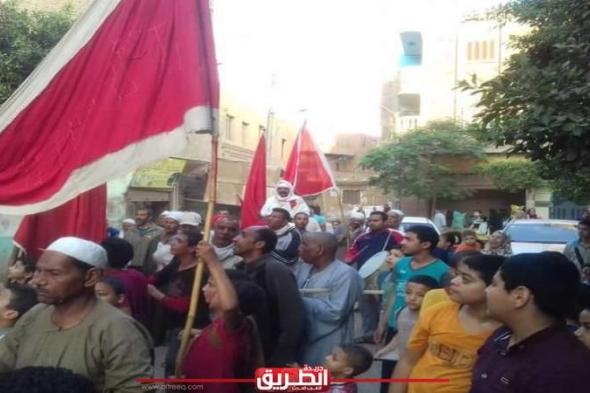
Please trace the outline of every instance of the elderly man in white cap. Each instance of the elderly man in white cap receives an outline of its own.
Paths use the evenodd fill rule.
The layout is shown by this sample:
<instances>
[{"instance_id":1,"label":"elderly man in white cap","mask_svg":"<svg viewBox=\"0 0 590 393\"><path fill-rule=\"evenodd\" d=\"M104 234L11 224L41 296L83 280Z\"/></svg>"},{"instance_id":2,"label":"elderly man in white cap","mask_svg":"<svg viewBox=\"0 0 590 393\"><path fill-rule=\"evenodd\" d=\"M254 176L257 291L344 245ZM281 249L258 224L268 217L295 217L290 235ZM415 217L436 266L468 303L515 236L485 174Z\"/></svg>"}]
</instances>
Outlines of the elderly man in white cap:
<instances>
[{"instance_id":1,"label":"elderly man in white cap","mask_svg":"<svg viewBox=\"0 0 590 393\"><path fill-rule=\"evenodd\" d=\"M32 282L37 289L39 304L26 313L17 323L14 329L0 341L0 373L33 366L44 367L61 367L88 378L93 382L97 392L140 392L141 387L136 378L151 377L153 373L150 352L151 341L145 329L131 317L97 298L94 293L94 286L101 276L101 271L107 264L106 250L93 242L73 237L65 237L55 241L46 249L40 258Z\"/></svg>"},{"instance_id":2,"label":"elderly man in white cap","mask_svg":"<svg viewBox=\"0 0 590 393\"><path fill-rule=\"evenodd\" d=\"M401 226L403 219L405 215L402 210L396 209L392 209L387 212L387 216L386 227L392 229L399 231L400 231Z\"/></svg>"},{"instance_id":3,"label":"elderly man in white cap","mask_svg":"<svg viewBox=\"0 0 590 393\"><path fill-rule=\"evenodd\" d=\"M295 217L296 214L301 212L306 213L309 217L311 214L310 209L302 197L295 195L291 183L285 180L281 180L276 184L274 195L268 198L260 212L262 217L266 217L270 216L274 208L280 208L288 211L291 217Z\"/></svg>"}]
</instances>

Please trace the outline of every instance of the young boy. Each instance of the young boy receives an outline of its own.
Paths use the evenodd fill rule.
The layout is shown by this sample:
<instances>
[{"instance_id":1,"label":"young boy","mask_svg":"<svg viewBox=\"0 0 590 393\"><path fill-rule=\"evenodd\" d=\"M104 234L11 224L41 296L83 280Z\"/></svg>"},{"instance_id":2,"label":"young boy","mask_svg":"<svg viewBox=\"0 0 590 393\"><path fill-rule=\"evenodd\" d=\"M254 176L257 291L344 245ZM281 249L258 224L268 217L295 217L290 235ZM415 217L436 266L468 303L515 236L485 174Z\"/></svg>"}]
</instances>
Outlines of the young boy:
<instances>
[{"instance_id":1,"label":"young boy","mask_svg":"<svg viewBox=\"0 0 590 393\"><path fill-rule=\"evenodd\" d=\"M438 288L440 286L437 280L429 276L423 275L418 275L409 279L405 291L405 302L406 306L398 312L396 320L397 333L388 344L375 353L375 358L382 359L382 378L389 378L399 357L404 350L413 328L417 321L424 297L430 290ZM389 384L381 383L381 392L385 393Z\"/></svg>"},{"instance_id":2,"label":"young boy","mask_svg":"<svg viewBox=\"0 0 590 393\"><path fill-rule=\"evenodd\" d=\"M26 284L10 283L8 285L0 290L0 340L10 331L20 317L24 314L37 303L37 295L35 289Z\"/></svg>"},{"instance_id":3,"label":"young boy","mask_svg":"<svg viewBox=\"0 0 590 393\"><path fill-rule=\"evenodd\" d=\"M478 349L500 324L487 317L486 302L486 287L490 284L495 273L504 261L504 257L484 255L478 255L467 258L458 264L456 275L451 281L449 295L453 302L445 302L432 307L420 318L396 367L393 378L441 378L450 379L446 384L422 384L418 383L408 384L398 383L390 385L390 393L406 393L468 392L471 384L471 375L476 359Z\"/></svg>"},{"instance_id":4,"label":"young boy","mask_svg":"<svg viewBox=\"0 0 590 393\"><path fill-rule=\"evenodd\" d=\"M8 267L8 273L7 275L9 284L10 283L26 284L31 280L36 269L35 262L29 258L24 256L16 260L14 264Z\"/></svg>"},{"instance_id":5,"label":"young boy","mask_svg":"<svg viewBox=\"0 0 590 393\"><path fill-rule=\"evenodd\" d=\"M473 370L471 393L503 392L508 393L588 393L590 384L589 366L590 362L590 351L571 332L564 322L575 309L579 293L580 275L577 267L562 254L555 252L519 254L508 259L494 276L492 284L487 288L487 314L504 325L493 334L479 350L477 361Z\"/></svg>"},{"instance_id":6,"label":"young boy","mask_svg":"<svg viewBox=\"0 0 590 393\"><path fill-rule=\"evenodd\" d=\"M367 349L360 345L345 345L335 348L330 355L325 358L325 367L330 371L330 380L339 379L351 379L367 371L372 365L373 357ZM331 382L329 393L357 393L357 385L353 382L339 383L341 382Z\"/></svg>"},{"instance_id":7,"label":"young boy","mask_svg":"<svg viewBox=\"0 0 590 393\"><path fill-rule=\"evenodd\" d=\"M481 245L478 241L476 231L468 229L462 232L461 236L462 240L461 244L457 246L455 252L473 251L477 251L477 252L481 251Z\"/></svg>"},{"instance_id":8,"label":"young boy","mask_svg":"<svg viewBox=\"0 0 590 393\"><path fill-rule=\"evenodd\" d=\"M126 300L125 292L125 287L122 281L116 277L103 277L100 281L95 284L95 293L98 298L113 306L130 315L131 315L131 310Z\"/></svg>"}]
</instances>

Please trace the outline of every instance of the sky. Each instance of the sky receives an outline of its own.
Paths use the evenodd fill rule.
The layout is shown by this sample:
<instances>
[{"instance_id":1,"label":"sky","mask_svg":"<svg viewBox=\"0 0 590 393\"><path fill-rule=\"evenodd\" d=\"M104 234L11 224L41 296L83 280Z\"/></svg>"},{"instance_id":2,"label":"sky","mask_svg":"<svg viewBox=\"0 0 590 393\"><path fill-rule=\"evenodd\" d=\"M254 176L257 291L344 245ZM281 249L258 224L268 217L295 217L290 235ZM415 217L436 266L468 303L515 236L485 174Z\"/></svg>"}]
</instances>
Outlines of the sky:
<instances>
[{"instance_id":1,"label":"sky","mask_svg":"<svg viewBox=\"0 0 590 393\"><path fill-rule=\"evenodd\" d=\"M211 0L222 91L228 88L234 95L258 108L271 108L278 115L300 123L305 118L319 143L324 145L330 142L336 133L364 133L377 136L381 134L380 121L381 89L384 81L391 79L400 55L399 30L418 25L443 25L453 23L466 5L498 3L497 0L301 0Z\"/></svg>"}]
</instances>

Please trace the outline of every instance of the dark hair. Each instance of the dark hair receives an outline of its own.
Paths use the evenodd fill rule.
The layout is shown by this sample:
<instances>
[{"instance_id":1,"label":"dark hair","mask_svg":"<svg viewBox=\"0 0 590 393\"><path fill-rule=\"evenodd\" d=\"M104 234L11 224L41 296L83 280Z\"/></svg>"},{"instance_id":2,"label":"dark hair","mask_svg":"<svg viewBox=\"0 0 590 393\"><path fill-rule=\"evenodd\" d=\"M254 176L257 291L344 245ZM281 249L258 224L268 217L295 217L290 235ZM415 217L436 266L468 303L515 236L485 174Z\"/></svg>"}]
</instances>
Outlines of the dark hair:
<instances>
[{"instance_id":1,"label":"dark hair","mask_svg":"<svg viewBox=\"0 0 590 393\"><path fill-rule=\"evenodd\" d=\"M377 215L380 216L383 221L387 221L388 217L387 214L381 211L374 211L370 213L369 216Z\"/></svg>"},{"instance_id":2,"label":"dark hair","mask_svg":"<svg viewBox=\"0 0 590 393\"><path fill-rule=\"evenodd\" d=\"M26 273L34 273L36 270L36 263L33 259L26 255L23 255L18 258L17 258L16 262L20 261L22 264Z\"/></svg>"},{"instance_id":3,"label":"dark hair","mask_svg":"<svg viewBox=\"0 0 590 393\"><path fill-rule=\"evenodd\" d=\"M311 205L310 207L313 212L319 215L320 213L321 215L321 209L319 205Z\"/></svg>"},{"instance_id":4,"label":"dark hair","mask_svg":"<svg viewBox=\"0 0 590 393\"><path fill-rule=\"evenodd\" d=\"M448 265L451 267L456 268L457 265L465 259L472 256L482 255L481 252L470 250L466 251L464 251L453 254L449 260Z\"/></svg>"},{"instance_id":5,"label":"dark hair","mask_svg":"<svg viewBox=\"0 0 590 393\"><path fill-rule=\"evenodd\" d=\"M430 242L430 251L432 251L437 247L439 240L439 236L435 229L429 226L423 225L414 225L407 229L406 232L416 233L417 237L420 242Z\"/></svg>"},{"instance_id":6,"label":"dark hair","mask_svg":"<svg viewBox=\"0 0 590 393\"><path fill-rule=\"evenodd\" d=\"M203 241L203 236L201 232L195 231L185 231L180 233L180 235L184 235L187 239L187 242L188 246L193 247L197 246L199 242Z\"/></svg>"},{"instance_id":7,"label":"dark hair","mask_svg":"<svg viewBox=\"0 0 590 393\"><path fill-rule=\"evenodd\" d=\"M120 278L113 276L104 276L100 281L112 287L115 292L116 295L122 295L126 293L126 289L124 284Z\"/></svg>"},{"instance_id":8,"label":"dark hair","mask_svg":"<svg viewBox=\"0 0 590 393\"><path fill-rule=\"evenodd\" d=\"M49 367L25 367L11 372L0 374L0 391L16 393L28 393L32 392L39 393L97 393L93 384L87 377L76 374L69 369Z\"/></svg>"},{"instance_id":9,"label":"dark hair","mask_svg":"<svg viewBox=\"0 0 590 393\"><path fill-rule=\"evenodd\" d=\"M106 238L100 245L106 250L107 254L108 262L111 267L117 269L122 269L133 259L134 255L134 250L132 245L127 241L123 239L117 238Z\"/></svg>"},{"instance_id":10,"label":"dark hair","mask_svg":"<svg viewBox=\"0 0 590 393\"><path fill-rule=\"evenodd\" d=\"M10 299L8 304L8 308L17 312L18 312L19 316L20 317L37 304L37 294L34 288L26 284L10 283L5 287L11 292Z\"/></svg>"},{"instance_id":11,"label":"dark hair","mask_svg":"<svg viewBox=\"0 0 590 393\"><path fill-rule=\"evenodd\" d=\"M272 211L274 213L279 213L283 216L284 220L289 221L291 220L291 214L286 209L280 208L273 208Z\"/></svg>"},{"instance_id":12,"label":"dark hair","mask_svg":"<svg viewBox=\"0 0 590 393\"><path fill-rule=\"evenodd\" d=\"M364 347L360 345L352 344L347 345L343 345L340 347L347 357L347 363L354 370L350 377L353 377L363 373L370 369L373 361L373 354Z\"/></svg>"},{"instance_id":13,"label":"dark hair","mask_svg":"<svg viewBox=\"0 0 590 393\"><path fill-rule=\"evenodd\" d=\"M590 227L590 218L585 218L581 219L578 223L578 225L582 225Z\"/></svg>"},{"instance_id":14,"label":"dark hair","mask_svg":"<svg viewBox=\"0 0 590 393\"><path fill-rule=\"evenodd\" d=\"M152 217L153 215L153 211L150 207L142 206L141 206L136 209L136 212L142 211L146 211L148 214L148 216Z\"/></svg>"},{"instance_id":15,"label":"dark hair","mask_svg":"<svg viewBox=\"0 0 590 393\"><path fill-rule=\"evenodd\" d=\"M557 319L563 319L567 316L573 314L578 293L580 278L578 268L562 254L557 252L543 252L541 253L530 253L520 254L507 259L500 269L500 276L504 282L506 291L509 292L520 286L528 288L534 296L534 303L541 312Z\"/></svg>"},{"instance_id":16,"label":"dark hair","mask_svg":"<svg viewBox=\"0 0 590 393\"><path fill-rule=\"evenodd\" d=\"M263 289L244 272L237 270L225 270L225 271L233 286L236 292L241 313L246 316L257 314L261 308L265 308L266 300L266 295Z\"/></svg>"},{"instance_id":17,"label":"dark hair","mask_svg":"<svg viewBox=\"0 0 590 393\"><path fill-rule=\"evenodd\" d=\"M449 242L451 246L454 246L461 243L462 239L461 237L461 233L458 231L446 231L441 234L440 237L444 239L448 242Z\"/></svg>"},{"instance_id":18,"label":"dark hair","mask_svg":"<svg viewBox=\"0 0 590 393\"><path fill-rule=\"evenodd\" d=\"M463 259L459 262L465 265L472 270L476 271L479 275L482 280L486 283L486 286L490 285L494 276L502 264L505 262L506 258L502 256L494 255L488 255L478 254L476 255L471 255Z\"/></svg>"},{"instance_id":19,"label":"dark hair","mask_svg":"<svg viewBox=\"0 0 590 393\"><path fill-rule=\"evenodd\" d=\"M269 228L265 227L256 227L252 228L255 234L256 241L262 241L266 244L262 251L265 253L270 253L275 249L278 239L276 233Z\"/></svg>"},{"instance_id":20,"label":"dark hair","mask_svg":"<svg viewBox=\"0 0 590 393\"><path fill-rule=\"evenodd\" d=\"M406 282L409 283L413 283L422 285L428 288L429 290L434 289L440 288L440 284L437 280L432 277L425 275L417 275L412 277Z\"/></svg>"}]
</instances>

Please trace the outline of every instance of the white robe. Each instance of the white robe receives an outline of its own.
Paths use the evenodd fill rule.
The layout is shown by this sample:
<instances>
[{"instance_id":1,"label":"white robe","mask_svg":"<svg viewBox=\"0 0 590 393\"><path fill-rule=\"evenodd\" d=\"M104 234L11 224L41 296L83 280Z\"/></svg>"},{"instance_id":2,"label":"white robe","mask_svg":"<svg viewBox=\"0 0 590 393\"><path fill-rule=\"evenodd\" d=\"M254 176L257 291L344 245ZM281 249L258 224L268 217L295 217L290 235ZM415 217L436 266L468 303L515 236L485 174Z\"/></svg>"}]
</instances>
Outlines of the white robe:
<instances>
[{"instance_id":1,"label":"white robe","mask_svg":"<svg viewBox=\"0 0 590 393\"><path fill-rule=\"evenodd\" d=\"M286 197L282 197L278 194L276 188L273 196L269 197L262 208L260 213L263 218L269 216L274 208L281 208L287 210L290 214L292 219L298 213L302 212L310 215L310 210L303 198L294 194L292 185L285 181L281 181L277 184L277 188L284 187L291 189L289 193Z\"/></svg>"}]
</instances>

